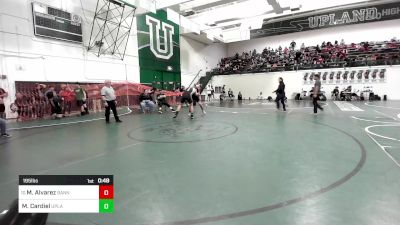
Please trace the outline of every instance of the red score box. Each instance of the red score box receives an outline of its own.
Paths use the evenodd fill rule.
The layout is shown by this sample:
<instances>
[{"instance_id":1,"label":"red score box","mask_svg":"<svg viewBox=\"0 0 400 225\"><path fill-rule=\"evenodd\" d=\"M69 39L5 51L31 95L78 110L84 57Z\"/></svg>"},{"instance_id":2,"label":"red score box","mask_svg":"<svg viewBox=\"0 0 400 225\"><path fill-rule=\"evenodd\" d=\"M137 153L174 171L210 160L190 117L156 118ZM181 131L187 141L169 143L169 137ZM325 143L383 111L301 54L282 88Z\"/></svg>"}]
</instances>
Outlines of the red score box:
<instances>
[{"instance_id":1,"label":"red score box","mask_svg":"<svg viewBox=\"0 0 400 225\"><path fill-rule=\"evenodd\" d=\"M114 195L114 192L113 185L100 185L99 188L99 199L113 199Z\"/></svg>"}]
</instances>

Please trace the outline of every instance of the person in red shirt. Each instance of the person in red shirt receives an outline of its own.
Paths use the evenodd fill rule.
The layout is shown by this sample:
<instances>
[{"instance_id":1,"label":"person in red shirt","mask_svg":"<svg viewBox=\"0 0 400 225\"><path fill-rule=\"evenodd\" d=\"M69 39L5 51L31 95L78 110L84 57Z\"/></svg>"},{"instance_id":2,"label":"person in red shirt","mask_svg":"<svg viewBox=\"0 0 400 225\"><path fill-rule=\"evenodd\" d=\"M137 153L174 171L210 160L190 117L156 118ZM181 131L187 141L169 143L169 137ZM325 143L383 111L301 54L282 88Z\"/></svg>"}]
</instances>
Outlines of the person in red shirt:
<instances>
[{"instance_id":1,"label":"person in red shirt","mask_svg":"<svg viewBox=\"0 0 400 225\"><path fill-rule=\"evenodd\" d=\"M67 110L69 115L71 112L72 102L74 98L74 93L68 84L66 85L62 85L62 89L59 93L59 95L62 99L63 103L63 114L65 114Z\"/></svg>"}]
</instances>

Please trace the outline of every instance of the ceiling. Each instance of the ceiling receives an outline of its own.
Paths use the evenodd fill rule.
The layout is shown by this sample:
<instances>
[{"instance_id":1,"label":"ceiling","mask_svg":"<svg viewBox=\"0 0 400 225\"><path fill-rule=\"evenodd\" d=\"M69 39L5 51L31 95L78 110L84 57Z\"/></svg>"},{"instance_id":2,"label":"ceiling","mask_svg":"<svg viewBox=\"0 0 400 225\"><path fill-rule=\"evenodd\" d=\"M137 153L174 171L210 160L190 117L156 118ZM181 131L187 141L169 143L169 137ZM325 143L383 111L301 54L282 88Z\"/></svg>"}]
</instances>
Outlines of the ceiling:
<instances>
[{"instance_id":1,"label":"ceiling","mask_svg":"<svg viewBox=\"0 0 400 225\"><path fill-rule=\"evenodd\" d=\"M225 43L249 39L250 32L248 28L255 29L261 28L264 21L274 19L282 19L309 12L341 8L348 6L359 5L364 5L372 3L396 1L394 0L293 0L123 0L145 9L141 11L154 11L158 9L167 9L168 14L174 14L175 22L181 24L181 35L188 36L204 43L221 42Z\"/></svg>"}]
</instances>

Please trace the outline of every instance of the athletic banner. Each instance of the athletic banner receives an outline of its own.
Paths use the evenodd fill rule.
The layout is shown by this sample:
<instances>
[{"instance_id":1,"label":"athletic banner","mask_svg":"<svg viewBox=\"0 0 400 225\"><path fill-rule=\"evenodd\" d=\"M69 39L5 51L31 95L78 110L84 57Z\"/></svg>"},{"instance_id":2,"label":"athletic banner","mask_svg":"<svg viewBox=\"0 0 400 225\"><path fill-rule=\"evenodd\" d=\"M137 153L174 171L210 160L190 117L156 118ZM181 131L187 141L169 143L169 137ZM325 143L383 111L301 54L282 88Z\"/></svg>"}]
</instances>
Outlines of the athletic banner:
<instances>
[{"instance_id":1,"label":"athletic banner","mask_svg":"<svg viewBox=\"0 0 400 225\"><path fill-rule=\"evenodd\" d=\"M290 33L313 30L325 28L357 24L381 21L397 19L400 19L400 2L395 2L393 3L383 4L370 6L353 8L342 10L332 11L320 14L304 17L295 18L290 20L285 20L277 22L264 24L261 29L251 30L251 38L257 38L270 36Z\"/></svg>"},{"instance_id":2,"label":"athletic banner","mask_svg":"<svg viewBox=\"0 0 400 225\"><path fill-rule=\"evenodd\" d=\"M138 16L137 21L138 45L139 63L141 74L141 83L157 83L180 82L180 60L179 25L167 20L167 13L163 10L158 10L156 14L150 13Z\"/></svg>"}]
</instances>

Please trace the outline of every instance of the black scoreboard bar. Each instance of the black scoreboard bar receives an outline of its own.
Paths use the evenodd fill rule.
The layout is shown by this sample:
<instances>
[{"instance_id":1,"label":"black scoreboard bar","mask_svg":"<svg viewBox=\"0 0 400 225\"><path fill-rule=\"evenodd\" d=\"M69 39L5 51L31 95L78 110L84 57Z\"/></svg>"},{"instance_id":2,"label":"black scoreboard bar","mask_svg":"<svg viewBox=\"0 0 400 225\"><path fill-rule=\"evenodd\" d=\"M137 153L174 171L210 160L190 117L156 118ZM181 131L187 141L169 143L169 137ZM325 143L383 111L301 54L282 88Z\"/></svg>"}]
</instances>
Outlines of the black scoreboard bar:
<instances>
[{"instance_id":1,"label":"black scoreboard bar","mask_svg":"<svg viewBox=\"0 0 400 225\"><path fill-rule=\"evenodd\" d=\"M113 185L113 175L19 175L19 185Z\"/></svg>"},{"instance_id":2,"label":"black scoreboard bar","mask_svg":"<svg viewBox=\"0 0 400 225\"><path fill-rule=\"evenodd\" d=\"M32 8L34 27L34 32L36 36L39 36L51 38L68 41L82 43L83 39L82 34L82 28L81 17L62 10L58 9L36 2L32 2Z\"/></svg>"}]
</instances>

